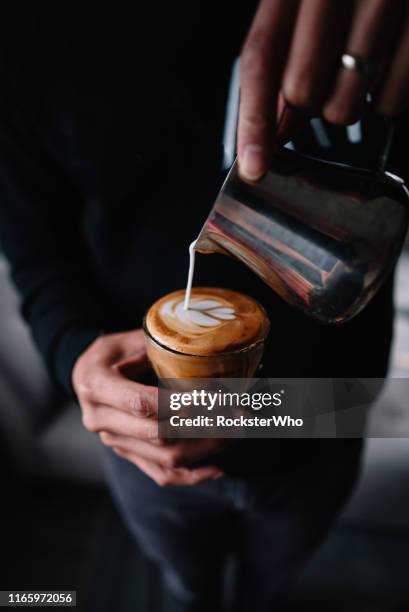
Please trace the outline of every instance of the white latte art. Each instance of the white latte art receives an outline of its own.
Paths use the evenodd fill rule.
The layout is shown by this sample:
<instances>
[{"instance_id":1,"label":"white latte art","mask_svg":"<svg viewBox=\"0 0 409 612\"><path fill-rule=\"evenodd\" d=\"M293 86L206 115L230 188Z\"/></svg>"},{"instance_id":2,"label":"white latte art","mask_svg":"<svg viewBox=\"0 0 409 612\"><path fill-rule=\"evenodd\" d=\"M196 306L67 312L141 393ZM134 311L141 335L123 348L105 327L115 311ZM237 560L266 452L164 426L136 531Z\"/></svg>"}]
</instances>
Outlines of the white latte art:
<instances>
[{"instance_id":1,"label":"white latte art","mask_svg":"<svg viewBox=\"0 0 409 612\"><path fill-rule=\"evenodd\" d=\"M234 308L228 306L214 299L209 299L191 298L188 310L184 306L184 301L177 297L165 302L160 309L161 316L169 316L177 320L184 325L204 327L214 327L220 325L223 321L236 319Z\"/></svg>"},{"instance_id":2,"label":"white latte art","mask_svg":"<svg viewBox=\"0 0 409 612\"><path fill-rule=\"evenodd\" d=\"M262 307L250 297L235 291L218 287L193 287L190 296L189 309L184 308L186 293L183 288L161 298L151 306L146 316L145 325L151 337L164 347L168 347L179 353L184 353L193 356L202 356L219 355L249 347L255 342L265 337L268 331L268 320Z\"/></svg>"}]
</instances>

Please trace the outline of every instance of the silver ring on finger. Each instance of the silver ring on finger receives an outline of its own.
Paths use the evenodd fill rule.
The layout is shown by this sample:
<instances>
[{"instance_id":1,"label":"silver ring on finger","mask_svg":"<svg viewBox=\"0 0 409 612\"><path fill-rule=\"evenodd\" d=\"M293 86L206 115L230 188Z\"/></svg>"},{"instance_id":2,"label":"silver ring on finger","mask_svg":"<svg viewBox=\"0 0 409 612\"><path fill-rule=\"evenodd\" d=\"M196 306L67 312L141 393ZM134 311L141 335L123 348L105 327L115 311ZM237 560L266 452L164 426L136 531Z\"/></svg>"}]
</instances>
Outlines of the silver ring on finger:
<instances>
[{"instance_id":1,"label":"silver ring on finger","mask_svg":"<svg viewBox=\"0 0 409 612\"><path fill-rule=\"evenodd\" d=\"M341 56L341 66L344 70L348 71L355 72L369 79L373 79L376 74L376 69L377 67L375 62L369 58L365 57L361 55L349 53L343 53Z\"/></svg>"}]
</instances>

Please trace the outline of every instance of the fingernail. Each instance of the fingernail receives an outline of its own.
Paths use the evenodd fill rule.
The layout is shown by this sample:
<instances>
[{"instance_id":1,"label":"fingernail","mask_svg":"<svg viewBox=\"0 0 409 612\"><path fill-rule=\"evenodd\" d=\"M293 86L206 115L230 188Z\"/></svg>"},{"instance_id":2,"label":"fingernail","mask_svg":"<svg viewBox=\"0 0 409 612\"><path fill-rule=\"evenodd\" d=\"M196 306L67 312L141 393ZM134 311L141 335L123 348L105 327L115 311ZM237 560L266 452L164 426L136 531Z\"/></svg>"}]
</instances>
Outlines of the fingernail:
<instances>
[{"instance_id":1,"label":"fingernail","mask_svg":"<svg viewBox=\"0 0 409 612\"><path fill-rule=\"evenodd\" d=\"M253 144L249 144L244 147L242 156L240 160L240 170L244 177L250 180L256 180L262 177L265 172L265 157L263 149L260 145Z\"/></svg>"}]
</instances>

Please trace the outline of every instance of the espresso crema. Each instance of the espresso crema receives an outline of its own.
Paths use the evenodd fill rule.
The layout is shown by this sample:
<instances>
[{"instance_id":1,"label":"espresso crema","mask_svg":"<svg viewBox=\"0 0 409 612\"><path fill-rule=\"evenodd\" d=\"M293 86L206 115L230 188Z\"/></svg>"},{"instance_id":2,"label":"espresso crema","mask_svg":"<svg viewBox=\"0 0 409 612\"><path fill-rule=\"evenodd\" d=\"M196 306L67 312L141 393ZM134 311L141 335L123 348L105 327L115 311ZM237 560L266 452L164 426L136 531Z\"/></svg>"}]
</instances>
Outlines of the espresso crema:
<instances>
[{"instance_id":1,"label":"espresso crema","mask_svg":"<svg viewBox=\"0 0 409 612\"><path fill-rule=\"evenodd\" d=\"M190 293L189 308L185 308L185 290L176 291L158 300L149 310L146 319L146 327L153 338L161 344L178 352L194 355L215 355L248 347L266 336L269 324L267 316L261 305L246 295L228 289L201 287L194 287Z\"/></svg>"}]
</instances>

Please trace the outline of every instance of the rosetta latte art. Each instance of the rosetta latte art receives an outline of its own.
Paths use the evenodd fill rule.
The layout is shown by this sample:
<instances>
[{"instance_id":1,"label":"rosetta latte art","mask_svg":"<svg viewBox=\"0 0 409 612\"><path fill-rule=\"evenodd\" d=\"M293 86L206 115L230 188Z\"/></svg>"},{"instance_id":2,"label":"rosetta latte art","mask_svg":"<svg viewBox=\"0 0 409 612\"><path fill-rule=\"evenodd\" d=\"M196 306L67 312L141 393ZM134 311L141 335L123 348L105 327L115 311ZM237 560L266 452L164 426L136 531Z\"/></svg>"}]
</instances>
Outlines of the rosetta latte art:
<instances>
[{"instance_id":1,"label":"rosetta latte art","mask_svg":"<svg viewBox=\"0 0 409 612\"><path fill-rule=\"evenodd\" d=\"M161 298L149 309L146 319L147 328L152 337L163 345L176 351L193 355L213 355L244 348L264 337L268 330L268 319L263 308L250 297L229 289L209 287L193 287L188 309L184 308L185 290L179 290Z\"/></svg>"},{"instance_id":2,"label":"rosetta latte art","mask_svg":"<svg viewBox=\"0 0 409 612\"><path fill-rule=\"evenodd\" d=\"M209 299L191 298L189 305L189 309L184 309L184 301L177 298L164 303L160 311L162 316L170 316L176 318L180 323L190 326L196 326L205 328L219 326L223 321L235 319L235 312L233 307L227 306L218 300Z\"/></svg>"}]
</instances>

